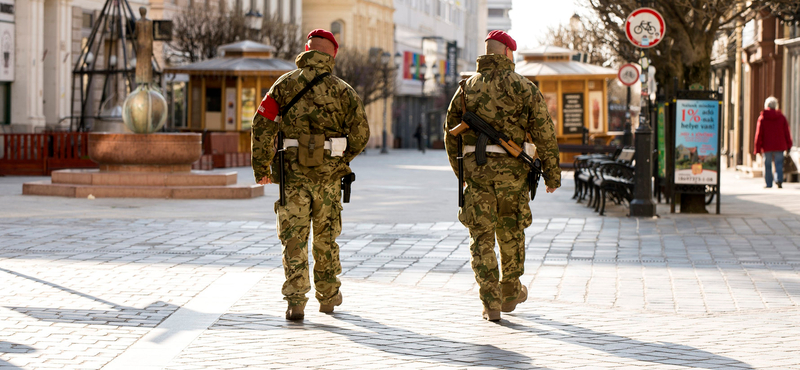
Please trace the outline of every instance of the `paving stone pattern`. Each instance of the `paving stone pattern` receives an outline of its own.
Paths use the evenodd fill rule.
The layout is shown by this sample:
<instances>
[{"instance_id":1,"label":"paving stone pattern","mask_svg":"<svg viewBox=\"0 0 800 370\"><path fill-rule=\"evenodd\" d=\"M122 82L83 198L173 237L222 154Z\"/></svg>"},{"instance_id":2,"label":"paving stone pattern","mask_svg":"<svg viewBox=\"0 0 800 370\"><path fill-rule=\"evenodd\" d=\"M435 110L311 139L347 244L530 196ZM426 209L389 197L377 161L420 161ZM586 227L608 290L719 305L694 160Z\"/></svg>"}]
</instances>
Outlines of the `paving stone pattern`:
<instances>
[{"instance_id":1,"label":"paving stone pattern","mask_svg":"<svg viewBox=\"0 0 800 370\"><path fill-rule=\"evenodd\" d=\"M319 314L312 299L303 324L288 323L282 318L286 303L281 300L280 246L272 223L163 220L1 218L0 230L0 368L99 368L120 354L224 274L237 271L259 271L266 276L166 367L172 369L217 368L310 368L333 369L372 368L659 368L800 368L800 234L800 218L749 218L693 217L648 220L593 218L536 219L528 231L526 274L522 278L530 290L530 299L499 324L483 322L469 260L467 231L458 223L394 224L345 224L341 242L345 304L333 315Z\"/></svg>"}]
</instances>

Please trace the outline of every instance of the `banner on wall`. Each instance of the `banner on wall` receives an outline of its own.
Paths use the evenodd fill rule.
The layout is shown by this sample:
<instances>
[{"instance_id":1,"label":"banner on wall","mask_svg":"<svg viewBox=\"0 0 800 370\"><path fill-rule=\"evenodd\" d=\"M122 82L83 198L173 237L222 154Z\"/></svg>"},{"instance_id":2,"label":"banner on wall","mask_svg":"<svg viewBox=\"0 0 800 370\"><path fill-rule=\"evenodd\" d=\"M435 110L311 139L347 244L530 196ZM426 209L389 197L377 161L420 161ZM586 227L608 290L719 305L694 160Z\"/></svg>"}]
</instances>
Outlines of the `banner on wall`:
<instances>
[{"instance_id":1,"label":"banner on wall","mask_svg":"<svg viewBox=\"0 0 800 370\"><path fill-rule=\"evenodd\" d=\"M557 93L551 92L545 92L541 94L543 95L548 112L550 115L553 123L557 128L558 122L558 97Z\"/></svg>"},{"instance_id":2,"label":"banner on wall","mask_svg":"<svg viewBox=\"0 0 800 370\"><path fill-rule=\"evenodd\" d=\"M719 102L715 100L694 100L678 99L676 103L675 148L675 163L674 184L706 185L717 185L719 160L718 140L719 128Z\"/></svg>"},{"instance_id":3,"label":"banner on wall","mask_svg":"<svg viewBox=\"0 0 800 370\"><path fill-rule=\"evenodd\" d=\"M421 67L425 62L425 56L421 54L414 53L406 51L404 52L403 75L403 79L418 80L422 80L423 74L424 72Z\"/></svg>"},{"instance_id":4,"label":"banner on wall","mask_svg":"<svg viewBox=\"0 0 800 370\"><path fill-rule=\"evenodd\" d=\"M604 122L603 95L602 91L591 91L589 94L589 133L601 133L605 132Z\"/></svg>"},{"instance_id":5,"label":"banner on wall","mask_svg":"<svg viewBox=\"0 0 800 370\"><path fill-rule=\"evenodd\" d=\"M447 42L447 56L446 71L441 74L446 77L443 83L454 85L459 82L459 74L457 66L458 54L457 42Z\"/></svg>"}]
</instances>

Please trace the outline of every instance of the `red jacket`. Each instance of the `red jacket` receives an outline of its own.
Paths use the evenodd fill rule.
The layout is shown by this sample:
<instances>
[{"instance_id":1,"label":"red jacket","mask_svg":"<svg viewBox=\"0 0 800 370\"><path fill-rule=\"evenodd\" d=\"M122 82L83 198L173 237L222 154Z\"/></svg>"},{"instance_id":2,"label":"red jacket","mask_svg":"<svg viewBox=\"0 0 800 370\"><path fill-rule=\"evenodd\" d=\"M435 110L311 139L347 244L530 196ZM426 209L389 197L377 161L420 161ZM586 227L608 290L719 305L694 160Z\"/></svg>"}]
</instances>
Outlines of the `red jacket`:
<instances>
[{"instance_id":1,"label":"red jacket","mask_svg":"<svg viewBox=\"0 0 800 370\"><path fill-rule=\"evenodd\" d=\"M754 154L773 151L782 151L789 150L792 145L792 140L787 119L779 110L765 109L761 113L758 119L755 138Z\"/></svg>"}]
</instances>

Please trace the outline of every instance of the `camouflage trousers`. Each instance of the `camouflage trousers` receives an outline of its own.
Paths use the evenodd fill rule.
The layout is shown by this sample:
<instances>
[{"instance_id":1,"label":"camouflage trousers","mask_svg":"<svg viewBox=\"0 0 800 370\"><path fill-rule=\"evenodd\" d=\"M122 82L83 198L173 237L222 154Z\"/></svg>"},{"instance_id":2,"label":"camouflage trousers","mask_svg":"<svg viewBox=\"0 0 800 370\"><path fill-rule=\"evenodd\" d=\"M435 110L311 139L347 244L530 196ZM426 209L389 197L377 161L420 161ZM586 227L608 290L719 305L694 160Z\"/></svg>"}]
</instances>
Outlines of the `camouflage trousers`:
<instances>
[{"instance_id":1,"label":"camouflage trousers","mask_svg":"<svg viewBox=\"0 0 800 370\"><path fill-rule=\"evenodd\" d=\"M470 239L471 265L480 288L480 297L485 307L494 310L499 310L503 302L512 301L516 299L521 290L520 277L524 274L525 251L525 236L524 231L532 222L527 181L527 170L522 163L510 157L502 158L492 157L484 166L477 166L472 155L465 158L465 173L466 183L464 207L459 210L459 220L469 229ZM499 245L500 257L500 269L495 252L495 237Z\"/></svg>"},{"instance_id":2,"label":"camouflage trousers","mask_svg":"<svg viewBox=\"0 0 800 370\"><path fill-rule=\"evenodd\" d=\"M275 202L278 236L282 243L283 264L286 280L282 288L284 299L291 305L298 305L307 303L306 293L310 292L308 250L309 234L313 233L312 240L312 254L315 262L313 274L317 300L322 304L329 304L337 294L341 283L337 276L342 272L339 256L339 247L335 240L342 230L341 220L340 181L324 183L307 181L288 181L286 188L286 206L280 206L279 202Z\"/></svg>"}]
</instances>

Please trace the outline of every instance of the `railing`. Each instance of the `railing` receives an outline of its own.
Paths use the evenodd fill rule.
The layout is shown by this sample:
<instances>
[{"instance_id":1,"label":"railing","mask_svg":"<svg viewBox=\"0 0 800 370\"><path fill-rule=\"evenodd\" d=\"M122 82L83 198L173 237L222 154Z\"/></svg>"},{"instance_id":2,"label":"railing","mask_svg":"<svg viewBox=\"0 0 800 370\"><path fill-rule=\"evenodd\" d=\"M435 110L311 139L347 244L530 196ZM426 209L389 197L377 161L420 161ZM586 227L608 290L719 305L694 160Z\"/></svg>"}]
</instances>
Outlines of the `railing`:
<instances>
[{"instance_id":1,"label":"railing","mask_svg":"<svg viewBox=\"0 0 800 370\"><path fill-rule=\"evenodd\" d=\"M53 133L31 134L0 134L2 146L2 157L0 157L0 175L17 175L40 176L48 175L54 170L70 168L96 168L97 164L91 161L88 156L88 133L83 132L79 133Z\"/></svg>"}]
</instances>

